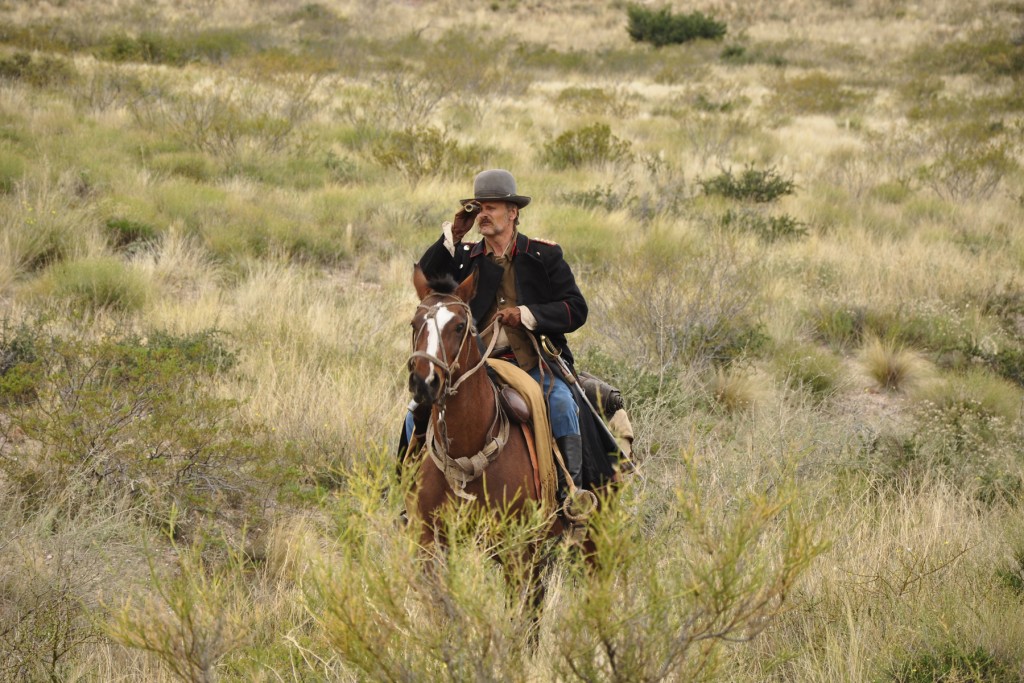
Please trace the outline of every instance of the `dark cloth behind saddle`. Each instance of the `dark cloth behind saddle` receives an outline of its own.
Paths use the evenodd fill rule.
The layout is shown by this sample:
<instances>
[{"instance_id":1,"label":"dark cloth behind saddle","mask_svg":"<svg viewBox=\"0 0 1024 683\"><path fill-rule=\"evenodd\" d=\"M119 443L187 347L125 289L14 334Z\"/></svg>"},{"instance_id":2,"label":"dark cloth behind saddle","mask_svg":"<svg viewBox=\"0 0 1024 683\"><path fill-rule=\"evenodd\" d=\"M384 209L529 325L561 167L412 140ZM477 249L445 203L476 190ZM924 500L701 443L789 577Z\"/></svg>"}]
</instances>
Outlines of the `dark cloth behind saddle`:
<instances>
[{"instance_id":1,"label":"dark cloth behind saddle","mask_svg":"<svg viewBox=\"0 0 1024 683\"><path fill-rule=\"evenodd\" d=\"M615 474L614 464L624 457L618 444L605 427L599 424L597 417L582 398L581 392L573 391L579 410L579 420L583 446L583 488L594 490L611 482Z\"/></svg>"},{"instance_id":2,"label":"dark cloth behind saddle","mask_svg":"<svg viewBox=\"0 0 1024 683\"><path fill-rule=\"evenodd\" d=\"M624 408L624 403L620 391L616 388L593 375L583 371L578 371L579 380L589 401L606 419L610 419L617 411Z\"/></svg>"}]
</instances>

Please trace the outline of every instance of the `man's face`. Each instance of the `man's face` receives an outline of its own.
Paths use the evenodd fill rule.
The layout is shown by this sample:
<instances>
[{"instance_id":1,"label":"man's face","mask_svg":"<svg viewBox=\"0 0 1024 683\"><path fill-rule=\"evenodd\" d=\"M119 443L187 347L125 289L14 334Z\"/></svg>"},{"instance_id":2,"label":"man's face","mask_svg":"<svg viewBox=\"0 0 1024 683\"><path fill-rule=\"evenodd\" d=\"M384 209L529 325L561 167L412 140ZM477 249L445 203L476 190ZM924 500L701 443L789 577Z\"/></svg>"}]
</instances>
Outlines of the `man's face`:
<instances>
[{"instance_id":1,"label":"man's face","mask_svg":"<svg viewBox=\"0 0 1024 683\"><path fill-rule=\"evenodd\" d=\"M481 209L476 221L477 226L481 234L485 237L499 236L514 229L514 222L518 209L515 205L505 202L490 202L486 201L480 203Z\"/></svg>"}]
</instances>

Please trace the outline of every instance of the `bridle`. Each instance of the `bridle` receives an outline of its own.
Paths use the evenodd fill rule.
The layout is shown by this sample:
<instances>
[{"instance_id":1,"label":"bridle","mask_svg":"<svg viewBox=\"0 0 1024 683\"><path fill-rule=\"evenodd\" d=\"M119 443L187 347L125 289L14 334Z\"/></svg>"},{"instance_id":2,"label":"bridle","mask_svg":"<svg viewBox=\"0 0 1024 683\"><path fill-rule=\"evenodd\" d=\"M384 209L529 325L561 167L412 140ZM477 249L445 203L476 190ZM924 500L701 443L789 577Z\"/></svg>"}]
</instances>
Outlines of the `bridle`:
<instances>
[{"instance_id":1,"label":"bridle","mask_svg":"<svg viewBox=\"0 0 1024 683\"><path fill-rule=\"evenodd\" d=\"M422 358L437 366L443 373L435 405L438 419L430 421L426 436L425 446L428 453L442 473L457 496L469 500L475 500L475 495L464 492L466 485L480 476L488 465L497 458L508 439L509 421L499 402L497 388L491 383L496 414L487 434L493 434L497 426L497 435L489 438L482 449L470 457L453 458L449 452L450 440L445 419L447 399L456 394L460 386L470 377L483 368L497 341L498 321L493 322L490 343L477 364L452 381L459 368L459 361L467 342L476 333L469 304L454 295L435 295L439 299L431 304L420 303L416 311L424 311L424 319L413 337L413 351L407 362L411 370L414 360ZM466 323L454 358L450 360L441 338L442 329L437 317L439 312L450 306L457 306L465 313ZM437 336L440 357L416 348L430 324Z\"/></svg>"}]
</instances>

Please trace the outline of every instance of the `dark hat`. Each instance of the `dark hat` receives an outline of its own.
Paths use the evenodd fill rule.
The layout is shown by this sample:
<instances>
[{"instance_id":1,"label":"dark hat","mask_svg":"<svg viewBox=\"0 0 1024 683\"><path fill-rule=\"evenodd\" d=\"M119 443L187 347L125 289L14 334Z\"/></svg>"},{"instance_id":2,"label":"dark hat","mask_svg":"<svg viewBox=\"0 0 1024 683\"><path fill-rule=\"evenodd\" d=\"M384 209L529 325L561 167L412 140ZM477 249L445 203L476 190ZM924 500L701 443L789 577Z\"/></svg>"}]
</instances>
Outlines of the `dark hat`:
<instances>
[{"instance_id":1,"label":"dark hat","mask_svg":"<svg viewBox=\"0 0 1024 683\"><path fill-rule=\"evenodd\" d=\"M470 201L504 201L516 204L520 208L524 207L531 202L531 197L518 195L515 180L511 173L506 170L498 169L484 170L476 176L474 182L474 197L460 200L464 204Z\"/></svg>"}]
</instances>

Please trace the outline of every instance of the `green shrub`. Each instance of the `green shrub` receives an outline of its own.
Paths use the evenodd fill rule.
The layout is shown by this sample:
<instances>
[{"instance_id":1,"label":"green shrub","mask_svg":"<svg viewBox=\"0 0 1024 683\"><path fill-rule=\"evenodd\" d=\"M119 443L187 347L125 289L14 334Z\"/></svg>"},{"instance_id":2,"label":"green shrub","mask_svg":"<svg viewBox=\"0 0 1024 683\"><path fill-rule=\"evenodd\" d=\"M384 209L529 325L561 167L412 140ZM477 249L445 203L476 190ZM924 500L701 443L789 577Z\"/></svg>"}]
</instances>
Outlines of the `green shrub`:
<instances>
[{"instance_id":1,"label":"green shrub","mask_svg":"<svg viewBox=\"0 0 1024 683\"><path fill-rule=\"evenodd\" d=\"M746 209L738 211L729 210L722 216L721 223L722 227L755 235L763 242L771 244L778 241L795 240L808 236L808 230L805 224L786 214L779 216L764 215L760 212Z\"/></svg>"},{"instance_id":2,"label":"green shrub","mask_svg":"<svg viewBox=\"0 0 1024 683\"><path fill-rule=\"evenodd\" d=\"M627 30L633 41L649 43L657 47L673 44L679 44L698 39L720 39L726 34L727 28L725 22L720 22L697 11L683 15L674 15L668 7L657 10L650 9L638 4L629 4L627 8L628 23Z\"/></svg>"},{"instance_id":3,"label":"green shrub","mask_svg":"<svg viewBox=\"0 0 1024 683\"><path fill-rule=\"evenodd\" d=\"M131 493L143 511L159 522L173 511L212 510L226 505L243 506L242 492L248 485L243 465L254 461L256 432L236 419L237 402L218 397L211 380L234 365L235 357L214 330L180 336L157 331L148 338L131 337L93 342L39 335L34 343L33 359L19 366L33 369L35 401L18 403L8 411L11 421L24 435L23 443L15 446L15 457L0 460L0 465L10 478L43 489L42 496L57 492L70 481L82 481L97 495Z\"/></svg>"},{"instance_id":4,"label":"green shrub","mask_svg":"<svg viewBox=\"0 0 1024 683\"><path fill-rule=\"evenodd\" d=\"M461 177L484 164L485 154L483 149L474 145L463 145L443 131L434 127L422 126L389 133L372 145L371 156L383 168L398 172L414 183L425 177Z\"/></svg>"},{"instance_id":5,"label":"green shrub","mask_svg":"<svg viewBox=\"0 0 1024 683\"><path fill-rule=\"evenodd\" d=\"M638 191L629 201L630 214L636 219L647 225L660 216L674 218L683 215L691 195L683 172L665 161L658 155L641 155L639 160L646 170L649 182L646 190Z\"/></svg>"},{"instance_id":6,"label":"green shrub","mask_svg":"<svg viewBox=\"0 0 1024 683\"><path fill-rule=\"evenodd\" d=\"M136 36L119 34L106 37L96 50L97 57L117 62L139 62L180 66L191 62L200 61L221 64L233 57L244 55L256 50L263 38L249 29L232 29L219 28L200 31L169 34L148 31Z\"/></svg>"},{"instance_id":7,"label":"green shrub","mask_svg":"<svg viewBox=\"0 0 1024 683\"><path fill-rule=\"evenodd\" d=\"M41 21L18 24L6 20L0 22L0 42L32 52L73 52L86 47L90 41L82 30L82 22L74 22L76 26L69 26L56 21Z\"/></svg>"},{"instance_id":8,"label":"green shrub","mask_svg":"<svg viewBox=\"0 0 1024 683\"><path fill-rule=\"evenodd\" d=\"M25 161L21 156L4 149L0 149L0 194L9 194L14 191L18 182L23 178L25 171Z\"/></svg>"},{"instance_id":9,"label":"green shrub","mask_svg":"<svg viewBox=\"0 0 1024 683\"><path fill-rule=\"evenodd\" d=\"M842 386L844 372L841 360L834 354L814 346L806 345L797 345L782 349L774 356L777 372L791 389L809 392L815 399L820 400L828 398Z\"/></svg>"},{"instance_id":10,"label":"green shrub","mask_svg":"<svg viewBox=\"0 0 1024 683\"><path fill-rule=\"evenodd\" d=\"M595 187L589 190L573 191L564 191L559 193L559 198L567 203L587 209L601 209L605 211L614 211L624 208L630 204L633 199L631 195L632 184L630 182L625 189L618 191L611 185Z\"/></svg>"},{"instance_id":11,"label":"green shrub","mask_svg":"<svg viewBox=\"0 0 1024 683\"><path fill-rule=\"evenodd\" d=\"M1019 502L1024 491L1024 470L1020 461L1021 437L1015 426L1021 400L1020 391L985 371L973 370L942 384L933 383L917 390L912 411L913 424L905 432L876 434L863 443L864 468L877 482L898 490L920 490L922 486L938 481L986 505Z\"/></svg>"},{"instance_id":12,"label":"green shrub","mask_svg":"<svg viewBox=\"0 0 1024 683\"><path fill-rule=\"evenodd\" d=\"M0 328L0 406L16 403L32 402L37 396L37 388L42 378L40 373L38 344L40 343L38 327L24 322L15 327L5 318Z\"/></svg>"},{"instance_id":13,"label":"green shrub","mask_svg":"<svg viewBox=\"0 0 1024 683\"><path fill-rule=\"evenodd\" d=\"M956 681L960 683L1010 683L1019 681L1019 676L1012 663L1001 661L996 655L982 647L962 647L957 643L949 642L936 649L927 649L919 653L910 655L891 667L888 677L895 683L933 683L937 681Z\"/></svg>"},{"instance_id":14,"label":"green shrub","mask_svg":"<svg viewBox=\"0 0 1024 683\"><path fill-rule=\"evenodd\" d=\"M606 124L595 124L590 126L567 131L544 145L541 155L541 161L552 168L559 170L597 164L630 162L633 158L630 142L619 138L612 134L610 127Z\"/></svg>"},{"instance_id":15,"label":"green shrub","mask_svg":"<svg viewBox=\"0 0 1024 683\"><path fill-rule=\"evenodd\" d=\"M127 218L111 217L105 223L107 242L116 250L127 250L134 246L147 244L156 240L158 236L156 228L149 224L132 220Z\"/></svg>"},{"instance_id":16,"label":"green shrub","mask_svg":"<svg viewBox=\"0 0 1024 683\"><path fill-rule=\"evenodd\" d=\"M994 128L986 123L977 121L960 124L939 126L930 136L930 143L935 152L935 159L919 167L917 177L941 198L955 202L977 199L983 200L992 197L999 188L1004 178L1019 168L1011 142L1003 137L999 128Z\"/></svg>"},{"instance_id":17,"label":"green shrub","mask_svg":"<svg viewBox=\"0 0 1024 683\"><path fill-rule=\"evenodd\" d=\"M869 192L870 197L884 203L889 204L898 205L911 196L912 190L909 183L898 181L887 181L878 184L871 188Z\"/></svg>"},{"instance_id":18,"label":"green shrub","mask_svg":"<svg viewBox=\"0 0 1024 683\"><path fill-rule=\"evenodd\" d=\"M153 157L150 163L154 170L166 173L200 182L207 182L214 178L217 172L217 167L210 155L202 152L188 151L160 154Z\"/></svg>"},{"instance_id":19,"label":"green shrub","mask_svg":"<svg viewBox=\"0 0 1024 683\"><path fill-rule=\"evenodd\" d=\"M1004 566L997 567L995 571L997 578L1019 598L1024 597L1024 546L1018 541L1011 544L1011 555L1006 562Z\"/></svg>"},{"instance_id":20,"label":"green shrub","mask_svg":"<svg viewBox=\"0 0 1024 683\"><path fill-rule=\"evenodd\" d=\"M731 169L724 170L721 174L710 178L697 180L705 195L715 195L737 200L764 203L772 202L783 196L793 194L796 187L793 180L782 177L774 167L760 170L748 165L738 177L734 175Z\"/></svg>"},{"instance_id":21,"label":"green shrub","mask_svg":"<svg viewBox=\"0 0 1024 683\"><path fill-rule=\"evenodd\" d=\"M658 374L677 364L726 366L740 358L758 354L767 346L768 339L759 320L762 302L758 286L763 269L739 252L735 245L726 243L699 255L680 253L680 244L654 240L643 254L635 257L639 262L624 262L608 275L616 282L613 293L593 305L604 309L600 318L616 321L616 326L632 330L622 352L630 354L644 367ZM680 271L680 261L689 265Z\"/></svg>"},{"instance_id":22,"label":"green shrub","mask_svg":"<svg viewBox=\"0 0 1024 683\"><path fill-rule=\"evenodd\" d=\"M322 76L315 74L304 76L288 75L268 78L259 86L226 79L208 92L201 93L189 90L175 93L153 88L131 102L132 114L143 128L156 131L163 136L168 132L184 146L216 156L236 157L246 143L260 151L274 153L283 151L290 145L300 127L311 117L317 106L313 96Z\"/></svg>"},{"instance_id":23,"label":"green shrub","mask_svg":"<svg viewBox=\"0 0 1024 683\"><path fill-rule=\"evenodd\" d=\"M73 65L63 58L45 56L39 57L24 53L17 53L10 57L0 59L0 78L5 79L19 80L37 87L66 85L77 78L77 73Z\"/></svg>"},{"instance_id":24,"label":"green shrub","mask_svg":"<svg viewBox=\"0 0 1024 683\"><path fill-rule=\"evenodd\" d=\"M812 333L816 339L829 345L834 351L845 351L860 343L865 330L867 312L861 307L844 306L837 303L829 302L818 305L808 313Z\"/></svg>"},{"instance_id":25,"label":"green shrub","mask_svg":"<svg viewBox=\"0 0 1024 683\"><path fill-rule=\"evenodd\" d=\"M136 311L143 307L148 297L148 284L142 277L118 259L104 257L72 261L55 267L53 274L54 290L57 295L70 300L88 310L107 308L122 311Z\"/></svg>"},{"instance_id":26,"label":"green shrub","mask_svg":"<svg viewBox=\"0 0 1024 683\"><path fill-rule=\"evenodd\" d=\"M635 106L630 100L628 95L602 88L573 86L562 89L554 99L555 104L578 113L592 116L607 115L618 119L627 118L634 112Z\"/></svg>"},{"instance_id":27,"label":"green shrub","mask_svg":"<svg viewBox=\"0 0 1024 683\"><path fill-rule=\"evenodd\" d=\"M965 404L958 407L948 406L944 409L926 405L916 414L917 424L907 433L885 433L873 436L864 443L859 465L874 485L893 491L921 491L924 487L941 483L984 505L1019 503L1024 492L1024 476L1012 450L1020 445L1002 423L982 414L975 406ZM1008 439L1004 444L999 443L999 439Z\"/></svg>"},{"instance_id":28,"label":"green shrub","mask_svg":"<svg viewBox=\"0 0 1024 683\"><path fill-rule=\"evenodd\" d=\"M1020 76L1024 71L1024 47L1018 41L1007 35L992 35L990 30L984 30L965 39L954 40L938 45L923 45L914 50L907 59L909 67L913 72L933 74L973 74L1005 76Z\"/></svg>"},{"instance_id":29,"label":"green shrub","mask_svg":"<svg viewBox=\"0 0 1024 683\"><path fill-rule=\"evenodd\" d=\"M724 63L738 66L762 63L779 68L785 67L789 63L778 45L756 45L749 47L739 44L731 44L722 49L720 57Z\"/></svg>"},{"instance_id":30,"label":"green shrub","mask_svg":"<svg viewBox=\"0 0 1024 683\"><path fill-rule=\"evenodd\" d=\"M223 566L210 566L202 557L202 544L192 548L175 548L176 570L170 577L161 576L152 564L149 595L124 597L105 625L106 633L117 643L155 655L180 681L218 681L218 665L228 654L246 643L250 636L244 617L245 606L252 603L246 598L240 579L245 569L241 562L234 558Z\"/></svg>"},{"instance_id":31,"label":"green shrub","mask_svg":"<svg viewBox=\"0 0 1024 683\"><path fill-rule=\"evenodd\" d=\"M814 72L794 78L781 80L776 86L776 91L772 99L773 106L778 110L800 115L805 114L821 114L836 115L854 108L866 99L866 95L856 92L831 75L821 72Z\"/></svg>"},{"instance_id":32,"label":"green shrub","mask_svg":"<svg viewBox=\"0 0 1024 683\"><path fill-rule=\"evenodd\" d=\"M742 494L732 498L727 516L715 509L721 502L700 485L696 465L690 465L670 504L674 524L653 530L645 529L625 506L614 506L592 523L598 559L580 591L584 598L571 600L555 617L552 679L591 681L715 680L730 677L719 670L723 659L715 652L737 638L753 638L783 613L798 578L827 547L794 502L796 493ZM687 464L697 460L692 454L682 454Z\"/></svg>"}]
</instances>

